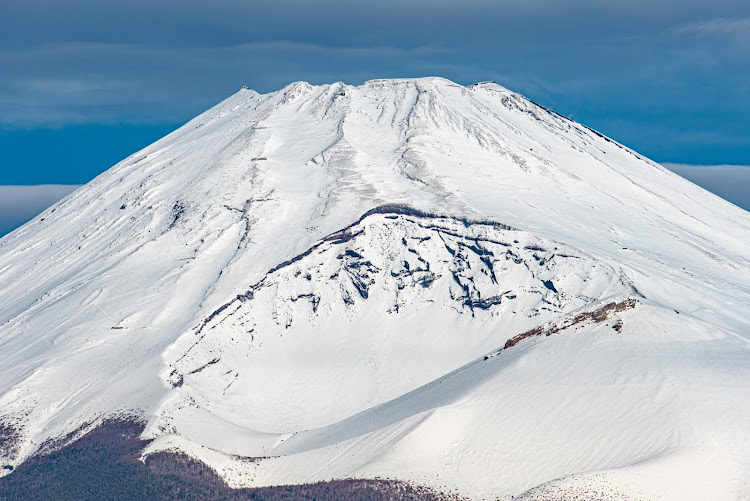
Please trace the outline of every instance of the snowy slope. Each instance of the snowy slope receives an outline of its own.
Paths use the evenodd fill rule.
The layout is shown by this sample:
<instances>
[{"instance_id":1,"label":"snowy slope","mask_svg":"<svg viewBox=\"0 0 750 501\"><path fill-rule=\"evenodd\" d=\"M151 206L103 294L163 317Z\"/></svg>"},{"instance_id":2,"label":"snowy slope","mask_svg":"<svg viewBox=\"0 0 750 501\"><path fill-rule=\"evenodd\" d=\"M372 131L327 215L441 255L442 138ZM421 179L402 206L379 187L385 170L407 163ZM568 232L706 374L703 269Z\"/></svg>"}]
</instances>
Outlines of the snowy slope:
<instances>
[{"instance_id":1,"label":"snowy slope","mask_svg":"<svg viewBox=\"0 0 750 501\"><path fill-rule=\"evenodd\" d=\"M17 438L0 463L17 465L43 442L124 411L145 417L152 450L178 448L205 460L235 486L269 485L351 477L392 477L449 489L480 499L525 494L527 499L608 489L606 496L651 499L750 499L750 255L750 215L611 140L490 82L463 87L442 79L374 80L361 86L292 84L266 96L244 89L161 140L120 163L0 242L0 418ZM248 463L241 456L266 458Z\"/></svg>"}]
</instances>

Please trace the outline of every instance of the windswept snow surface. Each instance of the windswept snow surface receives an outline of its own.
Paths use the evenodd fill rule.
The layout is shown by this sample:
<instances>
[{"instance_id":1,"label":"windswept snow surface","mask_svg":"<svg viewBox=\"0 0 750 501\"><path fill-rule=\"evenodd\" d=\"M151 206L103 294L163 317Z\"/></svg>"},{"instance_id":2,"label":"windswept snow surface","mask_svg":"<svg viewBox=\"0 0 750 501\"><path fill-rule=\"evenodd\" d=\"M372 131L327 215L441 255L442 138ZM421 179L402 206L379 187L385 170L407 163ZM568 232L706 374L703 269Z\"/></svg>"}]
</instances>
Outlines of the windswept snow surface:
<instances>
[{"instance_id":1,"label":"windswept snow surface","mask_svg":"<svg viewBox=\"0 0 750 501\"><path fill-rule=\"evenodd\" d=\"M246 88L109 170L0 242L0 435L12 437L0 451L0 465L18 465L45 441L94 425L112 414L130 413L148 419L149 450L182 450L210 464L233 486L258 486L347 478L387 477L431 485L473 498L578 499L750 499L750 215L611 140L491 82L464 87L443 79L373 80L361 86L293 84L264 96Z\"/></svg>"}]
</instances>

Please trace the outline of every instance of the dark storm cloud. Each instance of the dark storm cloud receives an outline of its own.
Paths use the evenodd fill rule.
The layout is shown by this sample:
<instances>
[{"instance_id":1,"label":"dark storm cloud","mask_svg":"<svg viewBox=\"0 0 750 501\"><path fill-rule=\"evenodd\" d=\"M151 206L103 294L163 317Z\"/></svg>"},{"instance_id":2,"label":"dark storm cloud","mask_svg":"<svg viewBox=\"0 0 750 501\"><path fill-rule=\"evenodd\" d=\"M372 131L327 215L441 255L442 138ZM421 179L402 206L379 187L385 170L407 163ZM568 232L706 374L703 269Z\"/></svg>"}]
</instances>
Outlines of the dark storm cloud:
<instances>
[{"instance_id":1,"label":"dark storm cloud","mask_svg":"<svg viewBox=\"0 0 750 501\"><path fill-rule=\"evenodd\" d=\"M595 127L656 158L688 162L736 162L739 155L750 156L749 134L744 124L750 114L750 93L747 76L750 72L750 3L724 0L691 2L634 0L627 2L529 0L524 2L470 0L463 2L432 0L362 2L281 0L275 2L166 0L158 1L31 0L3 3L0 12L0 120L5 127L33 127L74 123L161 122L186 120L246 84L264 93L294 81L359 83L369 78L438 75L466 84L491 78ZM717 138L724 144L719 158L709 158L706 150Z\"/></svg>"}]
</instances>

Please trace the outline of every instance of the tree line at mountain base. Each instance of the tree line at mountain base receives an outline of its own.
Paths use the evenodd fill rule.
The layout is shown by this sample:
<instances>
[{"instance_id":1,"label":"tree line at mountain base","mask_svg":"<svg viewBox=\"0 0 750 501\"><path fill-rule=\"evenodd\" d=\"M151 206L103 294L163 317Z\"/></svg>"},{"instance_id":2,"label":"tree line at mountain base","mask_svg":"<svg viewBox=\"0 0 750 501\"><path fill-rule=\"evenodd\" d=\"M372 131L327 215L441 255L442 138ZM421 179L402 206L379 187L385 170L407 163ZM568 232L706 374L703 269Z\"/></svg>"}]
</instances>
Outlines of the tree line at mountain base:
<instances>
[{"instance_id":1,"label":"tree line at mountain base","mask_svg":"<svg viewBox=\"0 0 750 501\"><path fill-rule=\"evenodd\" d=\"M439 493L427 488L396 481L380 479L370 480L349 479L300 485L265 487L249 489L230 489L209 466L182 454L158 453L150 456L144 461L139 460L141 452L148 442L139 438L144 425L132 420L111 420L66 445L51 447L25 461L10 474L0 479L0 501L59 500L169 500L241 501L246 500L270 501L283 500L289 501L300 500L332 501L341 499L370 501L389 500L456 500L456 496Z\"/></svg>"}]
</instances>

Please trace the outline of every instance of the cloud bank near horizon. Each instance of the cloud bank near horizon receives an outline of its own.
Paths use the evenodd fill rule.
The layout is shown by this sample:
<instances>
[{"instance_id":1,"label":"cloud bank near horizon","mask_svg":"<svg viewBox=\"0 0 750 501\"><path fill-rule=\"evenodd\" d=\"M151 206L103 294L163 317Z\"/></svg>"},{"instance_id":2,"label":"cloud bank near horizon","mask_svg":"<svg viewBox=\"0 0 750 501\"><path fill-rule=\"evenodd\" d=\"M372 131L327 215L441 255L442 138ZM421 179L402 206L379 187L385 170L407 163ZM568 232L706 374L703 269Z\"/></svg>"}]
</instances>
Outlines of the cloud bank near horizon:
<instances>
[{"instance_id":1,"label":"cloud bank near horizon","mask_svg":"<svg viewBox=\"0 0 750 501\"><path fill-rule=\"evenodd\" d=\"M698 165L663 163L663 166L703 188L750 212L750 173L750 166L732 165Z\"/></svg>"},{"instance_id":2,"label":"cloud bank near horizon","mask_svg":"<svg viewBox=\"0 0 750 501\"><path fill-rule=\"evenodd\" d=\"M0 237L23 225L52 205L77 189L80 185L36 185L30 186L8 185L0 185Z\"/></svg>"}]
</instances>

